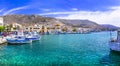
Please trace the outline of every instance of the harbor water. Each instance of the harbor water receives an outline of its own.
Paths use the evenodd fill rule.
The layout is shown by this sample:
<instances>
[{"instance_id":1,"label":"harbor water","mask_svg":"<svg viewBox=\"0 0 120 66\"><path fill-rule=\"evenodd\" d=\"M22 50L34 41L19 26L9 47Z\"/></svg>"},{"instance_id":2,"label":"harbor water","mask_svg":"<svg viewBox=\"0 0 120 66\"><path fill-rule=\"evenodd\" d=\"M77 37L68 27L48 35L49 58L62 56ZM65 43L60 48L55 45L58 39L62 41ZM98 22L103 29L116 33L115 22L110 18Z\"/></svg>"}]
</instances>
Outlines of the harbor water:
<instances>
[{"instance_id":1,"label":"harbor water","mask_svg":"<svg viewBox=\"0 0 120 66\"><path fill-rule=\"evenodd\" d=\"M30 44L20 45L11 45L3 44L5 45L0 45L0 66L110 66L119 66L120 64L120 54L116 53L110 51L108 43L110 39L110 32L95 32L97 33L83 34L70 34L52 35L42 35L40 41L36 41ZM112 37L116 37L116 32L112 32Z\"/></svg>"}]
</instances>

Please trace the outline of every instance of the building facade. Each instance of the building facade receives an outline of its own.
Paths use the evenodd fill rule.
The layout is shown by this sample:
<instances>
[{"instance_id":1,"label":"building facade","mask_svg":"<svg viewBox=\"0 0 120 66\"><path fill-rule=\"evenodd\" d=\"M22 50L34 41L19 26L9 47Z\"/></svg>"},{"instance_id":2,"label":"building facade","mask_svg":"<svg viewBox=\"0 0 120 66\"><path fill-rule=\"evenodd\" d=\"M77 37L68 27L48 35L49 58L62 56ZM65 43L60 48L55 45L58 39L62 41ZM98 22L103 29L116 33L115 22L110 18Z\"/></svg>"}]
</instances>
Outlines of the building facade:
<instances>
[{"instance_id":1,"label":"building facade","mask_svg":"<svg viewBox=\"0 0 120 66\"><path fill-rule=\"evenodd\" d=\"M3 26L3 17L0 17L0 26Z\"/></svg>"}]
</instances>

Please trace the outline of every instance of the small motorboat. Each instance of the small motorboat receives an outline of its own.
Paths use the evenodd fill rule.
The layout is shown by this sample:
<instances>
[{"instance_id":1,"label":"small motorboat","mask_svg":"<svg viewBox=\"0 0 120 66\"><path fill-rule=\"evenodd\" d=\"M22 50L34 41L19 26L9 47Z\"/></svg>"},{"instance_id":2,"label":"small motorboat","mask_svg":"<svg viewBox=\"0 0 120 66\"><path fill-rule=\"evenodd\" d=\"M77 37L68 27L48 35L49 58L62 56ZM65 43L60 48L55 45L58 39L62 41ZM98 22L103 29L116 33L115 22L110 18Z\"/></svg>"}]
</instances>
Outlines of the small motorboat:
<instances>
[{"instance_id":1,"label":"small motorboat","mask_svg":"<svg viewBox=\"0 0 120 66\"><path fill-rule=\"evenodd\" d=\"M118 30L117 33L117 39L111 39L109 43L110 50L120 52L120 30Z\"/></svg>"},{"instance_id":2,"label":"small motorboat","mask_svg":"<svg viewBox=\"0 0 120 66\"><path fill-rule=\"evenodd\" d=\"M34 41L40 40L41 37L40 36L37 32L34 32L30 33L27 35L26 36L27 39Z\"/></svg>"},{"instance_id":3,"label":"small motorboat","mask_svg":"<svg viewBox=\"0 0 120 66\"><path fill-rule=\"evenodd\" d=\"M11 39L7 39L8 44L25 44L32 43L32 40L30 40L26 38L24 37L26 36L17 36Z\"/></svg>"}]
</instances>

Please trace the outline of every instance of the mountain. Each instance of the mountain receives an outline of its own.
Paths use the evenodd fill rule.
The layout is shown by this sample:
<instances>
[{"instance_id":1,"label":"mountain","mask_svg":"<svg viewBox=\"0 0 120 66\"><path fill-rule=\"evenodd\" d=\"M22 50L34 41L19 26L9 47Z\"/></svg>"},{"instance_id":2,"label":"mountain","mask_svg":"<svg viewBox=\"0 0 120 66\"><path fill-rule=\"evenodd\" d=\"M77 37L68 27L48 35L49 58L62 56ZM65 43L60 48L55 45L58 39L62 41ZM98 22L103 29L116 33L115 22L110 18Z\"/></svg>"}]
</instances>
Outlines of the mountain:
<instances>
[{"instance_id":1,"label":"mountain","mask_svg":"<svg viewBox=\"0 0 120 66\"><path fill-rule=\"evenodd\" d=\"M92 21L88 20L70 20L60 19L61 22L67 25L74 26L72 27L77 27L90 28L93 30L98 31L104 30L104 28L100 25Z\"/></svg>"},{"instance_id":2,"label":"mountain","mask_svg":"<svg viewBox=\"0 0 120 66\"><path fill-rule=\"evenodd\" d=\"M4 22L6 24L16 23L15 22L23 25L30 26L28 25L38 24L49 23L50 21L51 24L56 23L55 21L57 20L54 18L48 17L44 17L37 15L26 15L22 14L24 15L9 15L3 16Z\"/></svg>"},{"instance_id":3,"label":"mountain","mask_svg":"<svg viewBox=\"0 0 120 66\"><path fill-rule=\"evenodd\" d=\"M110 25L102 25L98 24L95 22L88 20L74 20L60 19L53 18L49 17L45 17L37 15L26 15L22 14L20 15L8 15L2 16L4 20L4 23L7 24L11 24L16 22L17 23L21 24L25 26L29 26L35 24L48 24L52 25L57 23L58 21L65 25L65 26L69 26L79 28L89 28L94 31L98 31L109 30L116 30L118 27Z\"/></svg>"},{"instance_id":4,"label":"mountain","mask_svg":"<svg viewBox=\"0 0 120 66\"><path fill-rule=\"evenodd\" d=\"M107 29L105 30L115 30L120 29L120 27L114 26L115 25L105 24L100 25L105 28Z\"/></svg>"}]
</instances>

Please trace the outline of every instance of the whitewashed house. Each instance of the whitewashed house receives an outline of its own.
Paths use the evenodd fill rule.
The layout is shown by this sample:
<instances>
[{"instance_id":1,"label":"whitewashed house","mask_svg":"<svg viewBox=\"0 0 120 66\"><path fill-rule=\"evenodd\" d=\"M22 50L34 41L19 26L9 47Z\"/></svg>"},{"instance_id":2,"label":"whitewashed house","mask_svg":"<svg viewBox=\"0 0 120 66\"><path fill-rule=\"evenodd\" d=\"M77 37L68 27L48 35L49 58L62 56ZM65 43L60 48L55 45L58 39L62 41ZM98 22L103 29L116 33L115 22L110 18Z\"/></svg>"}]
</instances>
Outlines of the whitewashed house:
<instances>
[{"instance_id":1,"label":"whitewashed house","mask_svg":"<svg viewBox=\"0 0 120 66\"><path fill-rule=\"evenodd\" d=\"M4 22L3 24L3 17L0 17L0 26L3 26Z\"/></svg>"}]
</instances>

